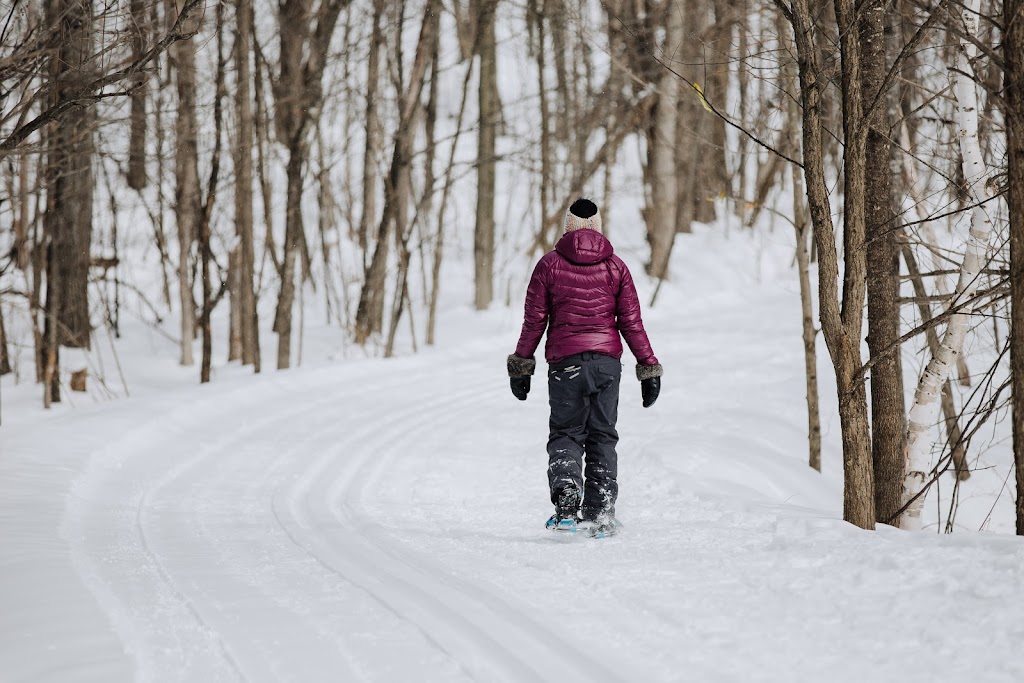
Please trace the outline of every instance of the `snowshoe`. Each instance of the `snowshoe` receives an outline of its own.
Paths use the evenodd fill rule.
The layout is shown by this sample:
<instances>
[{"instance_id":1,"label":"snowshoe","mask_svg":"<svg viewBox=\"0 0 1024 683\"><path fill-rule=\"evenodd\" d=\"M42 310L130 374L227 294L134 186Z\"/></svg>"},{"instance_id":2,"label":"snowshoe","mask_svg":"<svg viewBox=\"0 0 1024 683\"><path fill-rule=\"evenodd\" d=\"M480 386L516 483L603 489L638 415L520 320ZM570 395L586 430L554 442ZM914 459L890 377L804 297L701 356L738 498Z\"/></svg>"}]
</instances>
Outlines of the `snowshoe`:
<instances>
[{"instance_id":1,"label":"snowshoe","mask_svg":"<svg viewBox=\"0 0 1024 683\"><path fill-rule=\"evenodd\" d=\"M593 519L585 519L579 522L577 526L578 530L593 538L598 539L607 538L616 535L621 529L621 523L611 515L603 514Z\"/></svg>"},{"instance_id":2,"label":"snowshoe","mask_svg":"<svg viewBox=\"0 0 1024 683\"><path fill-rule=\"evenodd\" d=\"M568 518L559 518L558 514L556 513L549 518L545 525L546 529L558 532L562 532L575 533L577 530L577 522L574 517Z\"/></svg>"}]
</instances>

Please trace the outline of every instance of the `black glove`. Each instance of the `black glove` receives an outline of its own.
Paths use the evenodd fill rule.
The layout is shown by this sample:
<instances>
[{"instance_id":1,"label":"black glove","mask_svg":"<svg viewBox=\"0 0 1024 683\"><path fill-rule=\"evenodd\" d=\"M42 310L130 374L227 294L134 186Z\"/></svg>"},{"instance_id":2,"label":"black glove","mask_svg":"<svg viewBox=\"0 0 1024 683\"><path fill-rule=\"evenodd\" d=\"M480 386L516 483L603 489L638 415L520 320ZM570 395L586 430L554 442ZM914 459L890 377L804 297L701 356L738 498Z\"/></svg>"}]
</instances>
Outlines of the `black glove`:
<instances>
[{"instance_id":1,"label":"black glove","mask_svg":"<svg viewBox=\"0 0 1024 683\"><path fill-rule=\"evenodd\" d=\"M641 389L644 409L649 407L655 403L660 393L660 388L661 384L660 377L654 377L645 379L641 382Z\"/></svg>"},{"instance_id":2,"label":"black glove","mask_svg":"<svg viewBox=\"0 0 1024 683\"><path fill-rule=\"evenodd\" d=\"M521 401L525 401L530 390L531 384L531 377L535 369L536 362L531 358L525 358L512 354L507 357L507 369L510 380L510 385L513 395Z\"/></svg>"},{"instance_id":3,"label":"black glove","mask_svg":"<svg viewBox=\"0 0 1024 683\"><path fill-rule=\"evenodd\" d=\"M531 376L523 376L521 377L511 377L510 380L511 391L515 397L522 401L526 401L531 385Z\"/></svg>"},{"instance_id":4,"label":"black glove","mask_svg":"<svg viewBox=\"0 0 1024 683\"><path fill-rule=\"evenodd\" d=\"M663 369L660 364L648 365L639 364L635 367L638 380L640 380L643 403L643 407L647 408L654 404L660 393L660 389L661 383L660 379L663 374Z\"/></svg>"}]
</instances>

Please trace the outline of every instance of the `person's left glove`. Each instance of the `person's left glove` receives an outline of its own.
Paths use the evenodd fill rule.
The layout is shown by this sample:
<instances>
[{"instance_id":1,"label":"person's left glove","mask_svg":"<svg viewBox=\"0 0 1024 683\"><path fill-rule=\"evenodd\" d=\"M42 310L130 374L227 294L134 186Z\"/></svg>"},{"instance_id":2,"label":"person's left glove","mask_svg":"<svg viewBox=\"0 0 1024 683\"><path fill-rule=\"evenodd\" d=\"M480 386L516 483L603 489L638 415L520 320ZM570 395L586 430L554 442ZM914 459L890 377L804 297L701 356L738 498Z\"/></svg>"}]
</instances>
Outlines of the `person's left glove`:
<instances>
[{"instance_id":1,"label":"person's left glove","mask_svg":"<svg viewBox=\"0 0 1024 683\"><path fill-rule=\"evenodd\" d=\"M510 387L512 392L515 397L522 401L526 401L531 385L531 377L535 371L536 362L534 359L520 357L514 354L510 354L507 360L507 368L510 380Z\"/></svg>"},{"instance_id":2,"label":"person's left glove","mask_svg":"<svg viewBox=\"0 0 1024 683\"><path fill-rule=\"evenodd\" d=\"M637 378L641 383L641 388L643 407L646 408L654 404L660 394L661 382L661 378L663 374L663 369L660 364L648 365L637 364L636 369Z\"/></svg>"}]
</instances>

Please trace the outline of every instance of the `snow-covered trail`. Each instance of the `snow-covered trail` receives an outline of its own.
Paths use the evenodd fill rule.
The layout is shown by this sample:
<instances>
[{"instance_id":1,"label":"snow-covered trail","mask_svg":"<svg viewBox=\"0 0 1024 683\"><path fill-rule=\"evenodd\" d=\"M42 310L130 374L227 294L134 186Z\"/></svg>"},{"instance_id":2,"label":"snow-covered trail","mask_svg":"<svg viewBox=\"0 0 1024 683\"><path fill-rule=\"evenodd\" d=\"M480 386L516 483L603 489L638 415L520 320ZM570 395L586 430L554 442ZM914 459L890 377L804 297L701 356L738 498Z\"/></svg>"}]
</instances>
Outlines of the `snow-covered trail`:
<instances>
[{"instance_id":1,"label":"snow-covered trail","mask_svg":"<svg viewBox=\"0 0 1024 683\"><path fill-rule=\"evenodd\" d=\"M185 433L142 457L134 457L145 445L131 436L114 448L122 453L116 474L89 479L93 498L111 490L135 491L127 510L87 507L71 514L80 562L88 567L90 553L101 547L118 560L89 568L94 582L111 588L110 609L133 622L120 629L123 639L142 639L133 649L155 653L143 678L180 667L182 651L191 653L183 679L200 680L215 672L223 680L315 680L327 670L346 680L372 679L391 670L437 672L427 678L494 680L511 675L516 680L536 679L546 671L566 676L572 668L564 651L544 639L537 624L503 623L516 612L503 604L497 613L414 558L397 557L362 501L374 497L396 444L412 441L418 432L446 428L485 392L483 383L446 397L447 415L422 410L431 376L407 372L379 382L372 372L343 378L354 387L371 387L363 401L340 407L334 390L338 378L329 376L303 384L300 390L232 397L230 412L256 418L217 437L229 416L217 415L215 406L193 406L174 429ZM140 429L152 435L154 424ZM396 647L404 653L396 663ZM388 508L403 504L390 499Z\"/></svg>"},{"instance_id":2,"label":"snow-covered trail","mask_svg":"<svg viewBox=\"0 0 1024 683\"><path fill-rule=\"evenodd\" d=\"M836 471L824 479L806 468L798 312L791 294L771 287L741 299L702 300L647 316L653 340L667 371L663 396L652 410L643 410L627 356L620 414L620 513L626 532L604 541L558 539L541 527L550 510L545 487L546 391L541 374L527 403L516 402L507 389L503 358L515 340L515 311L476 318L477 333L445 350L389 361L361 361L189 388L92 408L3 433L0 467L0 680L7 681L859 681L1021 681L1024 669L1015 651L1024 633L1024 548L1015 538L860 532L839 521ZM760 310L752 335L750 307Z\"/></svg>"}]
</instances>

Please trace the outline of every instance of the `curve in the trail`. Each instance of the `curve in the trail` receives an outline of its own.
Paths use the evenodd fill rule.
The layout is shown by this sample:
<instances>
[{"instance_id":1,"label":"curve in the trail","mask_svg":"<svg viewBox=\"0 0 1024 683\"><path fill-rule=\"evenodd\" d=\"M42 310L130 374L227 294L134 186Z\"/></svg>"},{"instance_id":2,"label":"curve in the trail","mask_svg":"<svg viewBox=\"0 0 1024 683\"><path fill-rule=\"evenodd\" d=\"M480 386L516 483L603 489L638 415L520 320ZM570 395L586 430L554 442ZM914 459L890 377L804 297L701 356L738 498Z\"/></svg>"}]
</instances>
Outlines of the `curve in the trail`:
<instances>
[{"instance_id":1,"label":"curve in the trail","mask_svg":"<svg viewBox=\"0 0 1024 683\"><path fill-rule=\"evenodd\" d=\"M359 505L419 428L440 425L481 400L483 387L471 387L430 408L417 393L400 391L410 381L365 384L373 395L340 418L332 413L329 388L340 379L332 376L292 391L286 385L256 392L240 389L198 401L138 427L101 453L77 487L66 514L77 566L136 660L139 680L381 680L415 671L421 680L557 680L594 673L609 681L608 670L591 668L584 653L556 640L526 614L480 582L458 579L388 534ZM224 426L226 418L248 412L253 425ZM427 373L412 385L430 385Z\"/></svg>"},{"instance_id":2,"label":"curve in the trail","mask_svg":"<svg viewBox=\"0 0 1024 683\"><path fill-rule=\"evenodd\" d=\"M241 680L238 664L214 629L203 619L196 605L189 600L150 547L143 529L146 493L154 480L165 475L163 468L181 469L180 452L166 452L160 442L173 443L180 432L205 420L216 420L227 415L230 403L245 396L243 389L196 401L166 414L147 420L92 457L92 463L71 491L63 525L77 571L109 616L125 648L136 661L136 677L149 681L177 670L183 678L203 670L210 681ZM199 447L196 455L184 461L186 465L197 462L231 439L226 437Z\"/></svg>"},{"instance_id":3,"label":"curve in the trail","mask_svg":"<svg viewBox=\"0 0 1024 683\"><path fill-rule=\"evenodd\" d=\"M294 561L291 545L275 537L260 503L276 483L267 473L289 476L281 467L309 437L294 438L286 450L265 447L285 424L307 413L321 414L328 401L322 401L292 408L250 430L236 432L233 439L164 479L146 493L150 508L169 511L161 516L150 515L145 528L172 573L188 581L193 602L205 605L213 614L208 618L239 653L248 680L308 680L326 670L347 680L361 680L344 643L330 638L332 625L324 617L326 604L339 609L338 598L346 588L337 584L336 577L311 574L308 567Z\"/></svg>"},{"instance_id":4,"label":"curve in the trail","mask_svg":"<svg viewBox=\"0 0 1024 683\"><path fill-rule=\"evenodd\" d=\"M207 636L236 679L246 680L237 660L216 629L212 628L193 599L189 598L181 589L158 554L154 552L146 530L148 517L151 513L151 497L154 492L159 490L160 483L155 488L147 490L139 497L135 512L135 529L139 542L139 548L163 584L169 590L175 601L185 609L203 634ZM207 447L194 457L173 470L168 478L180 477L180 473L189 469L232 441L229 437L217 444Z\"/></svg>"},{"instance_id":5,"label":"curve in the trail","mask_svg":"<svg viewBox=\"0 0 1024 683\"><path fill-rule=\"evenodd\" d=\"M255 413L259 425L253 429L231 429L226 436L199 447L197 443L226 417L214 404L203 404L168 415L159 422L178 426L173 435L192 434L194 438L170 438L162 450L132 439L139 434L161 433L155 425L144 425L121 441L123 453L106 453L106 468L93 478L94 501L118 490L140 490L125 506L100 506L76 512L82 554L100 555L91 572L94 593L106 593L105 603L138 666L137 677L143 680L318 680L339 675L348 680L369 678L333 655L345 649L344 634L354 631L352 623L338 623L337 615L351 614L358 598L332 573L313 573L282 532L273 544L275 523L267 510L277 479L252 492L255 497L240 502L236 489L222 485L261 479L261 469L275 469L285 478L296 475L279 467L283 463L301 467L303 445L321 433L337 429L337 418L329 411L330 394L317 402L285 395L269 402L273 415ZM246 410L267 402L266 396L231 396ZM97 544L94 533L112 529L123 530L113 542ZM393 630L393 625L364 620L364 627L380 632ZM173 467L166 467L195 445L197 454ZM394 657L389 647L378 658L370 672L377 673L383 660ZM225 557L224 544L235 544L234 557ZM240 551L237 536L245 536L250 546ZM246 519L253 512L264 511L263 519ZM146 591L159 598L139 601ZM209 646L228 640L231 648ZM292 406L287 411L275 412L280 404ZM302 393L323 396L325 392L309 391ZM138 523L129 524L132 510ZM210 650L222 652L219 661Z\"/></svg>"},{"instance_id":6,"label":"curve in the trail","mask_svg":"<svg viewBox=\"0 0 1024 683\"><path fill-rule=\"evenodd\" d=\"M480 599L480 589L461 579L453 584L444 574L432 568L426 558L390 553L373 531L376 526L366 515L353 514L353 503L367 494L368 482L362 481L363 467L367 462L382 461L390 448L410 440L423 428L435 430L481 400L480 389L447 397L443 411L424 411L422 397L408 396L408 407L391 405L385 415L364 425L360 430L328 445L323 456L290 491L288 511L296 522L295 533L315 555L372 592L384 604L414 623L477 680L560 680L587 672L590 667L585 654L555 640L550 631L525 622L518 610L498 600ZM605 671L601 680L609 680Z\"/></svg>"}]
</instances>

